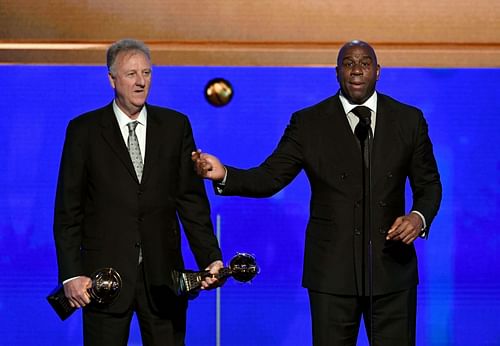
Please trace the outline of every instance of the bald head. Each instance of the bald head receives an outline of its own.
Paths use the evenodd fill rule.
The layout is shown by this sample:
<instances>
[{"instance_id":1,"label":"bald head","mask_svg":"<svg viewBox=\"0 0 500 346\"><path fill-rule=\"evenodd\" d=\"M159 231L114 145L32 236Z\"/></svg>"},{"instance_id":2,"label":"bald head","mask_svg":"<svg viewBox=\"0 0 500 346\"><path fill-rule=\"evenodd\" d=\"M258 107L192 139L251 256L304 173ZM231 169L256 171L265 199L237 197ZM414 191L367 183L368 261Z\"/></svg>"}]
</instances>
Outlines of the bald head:
<instances>
[{"instance_id":1,"label":"bald head","mask_svg":"<svg viewBox=\"0 0 500 346\"><path fill-rule=\"evenodd\" d=\"M353 40L344 44L339 51L337 58L337 65L341 65L341 64L346 52L351 48L356 47L360 47L364 48L367 52L369 52L372 57L373 61L376 66L377 62L377 58L374 50L372 46L366 42L358 40Z\"/></svg>"}]
</instances>

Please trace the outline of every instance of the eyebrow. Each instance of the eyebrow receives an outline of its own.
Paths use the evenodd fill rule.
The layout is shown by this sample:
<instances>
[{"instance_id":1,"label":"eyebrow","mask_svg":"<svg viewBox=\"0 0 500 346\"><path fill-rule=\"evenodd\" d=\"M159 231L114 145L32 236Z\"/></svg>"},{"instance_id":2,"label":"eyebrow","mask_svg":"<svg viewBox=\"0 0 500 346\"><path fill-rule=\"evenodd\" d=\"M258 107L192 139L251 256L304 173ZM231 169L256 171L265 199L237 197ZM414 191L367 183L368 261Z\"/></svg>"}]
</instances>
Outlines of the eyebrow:
<instances>
[{"instance_id":1,"label":"eyebrow","mask_svg":"<svg viewBox=\"0 0 500 346\"><path fill-rule=\"evenodd\" d=\"M131 69L125 70L125 72L134 72L141 71L139 72L148 71L152 71L152 68L138 69L133 68Z\"/></svg>"},{"instance_id":2,"label":"eyebrow","mask_svg":"<svg viewBox=\"0 0 500 346\"><path fill-rule=\"evenodd\" d=\"M367 59L374 60L372 59L374 58L369 55L366 55L362 56L359 60L363 59ZM347 59L349 59L353 60L356 58L352 56L346 56L341 60L343 61Z\"/></svg>"}]
</instances>

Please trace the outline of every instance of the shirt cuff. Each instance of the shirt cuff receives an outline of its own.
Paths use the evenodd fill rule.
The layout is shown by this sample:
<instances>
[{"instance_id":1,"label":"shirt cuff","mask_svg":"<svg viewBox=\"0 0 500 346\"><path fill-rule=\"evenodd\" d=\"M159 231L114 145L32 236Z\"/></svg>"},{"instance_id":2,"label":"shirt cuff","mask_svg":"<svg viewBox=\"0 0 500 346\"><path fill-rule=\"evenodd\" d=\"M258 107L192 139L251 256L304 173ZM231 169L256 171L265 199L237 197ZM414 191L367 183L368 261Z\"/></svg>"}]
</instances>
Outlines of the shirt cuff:
<instances>
[{"instance_id":1,"label":"shirt cuff","mask_svg":"<svg viewBox=\"0 0 500 346\"><path fill-rule=\"evenodd\" d=\"M67 283L80 277L81 276L78 276L74 277L67 279L63 281L63 285Z\"/></svg>"},{"instance_id":2,"label":"shirt cuff","mask_svg":"<svg viewBox=\"0 0 500 346\"><path fill-rule=\"evenodd\" d=\"M422 221L422 226L421 231L419 236L423 238L425 238L427 235L426 229L427 227L426 220L422 213L419 212L415 210L412 210L411 213L413 213L418 214Z\"/></svg>"},{"instance_id":3,"label":"shirt cuff","mask_svg":"<svg viewBox=\"0 0 500 346\"><path fill-rule=\"evenodd\" d=\"M226 183L227 177L227 170L224 166L225 172L225 174L223 180L219 182L215 183L215 187L218 193L221 194L222 194L224 188Z\"/></svg>"}]
</instances>

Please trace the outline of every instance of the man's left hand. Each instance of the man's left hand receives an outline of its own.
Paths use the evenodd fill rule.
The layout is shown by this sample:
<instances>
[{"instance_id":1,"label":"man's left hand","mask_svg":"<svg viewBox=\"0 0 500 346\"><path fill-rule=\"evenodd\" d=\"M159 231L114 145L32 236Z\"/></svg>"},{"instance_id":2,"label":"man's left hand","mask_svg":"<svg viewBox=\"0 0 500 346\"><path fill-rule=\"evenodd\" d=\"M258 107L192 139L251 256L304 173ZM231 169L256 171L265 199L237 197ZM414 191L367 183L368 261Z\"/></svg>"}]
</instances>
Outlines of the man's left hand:
<instances>
[{"instance_id":1,"label":"man's left hand","mask_svg":"<svg viewBox=\"0 0 500 346\"><path fill-rule=\"evenodd\" d=\"M421 217L415 213L410 213L410 214L403 216L397 218L389 230L386 239L396 241L401 241L406 244L410 244L418 237L421 232L423 224Z\"/></svg>"},{"instance_id":2,"label":"man's left hand","mask_svg":"<svg viewBox=\"0 0 500 346\"><path fill-rule=\"evenodd\" d=\"M224 266L222 261L218 260L213 262L206 268L212 275L206 277L201 283L201 289L204 290L208 290L216 288L223 285L225 281L224 279L220 280L215 277L218 273L220 269Z\"/></svg>"}]
</instances>

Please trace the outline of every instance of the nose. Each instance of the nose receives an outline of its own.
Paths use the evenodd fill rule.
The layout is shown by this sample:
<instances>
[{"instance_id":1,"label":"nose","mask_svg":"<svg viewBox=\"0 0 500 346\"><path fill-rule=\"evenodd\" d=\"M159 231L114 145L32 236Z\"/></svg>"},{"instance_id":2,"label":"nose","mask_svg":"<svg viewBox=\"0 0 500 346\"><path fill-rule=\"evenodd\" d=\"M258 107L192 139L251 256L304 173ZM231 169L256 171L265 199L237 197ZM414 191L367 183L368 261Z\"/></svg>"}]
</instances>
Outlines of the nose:
<instances>
[{"instance_id":1,"label":"nose","mask_svg":"<svg viewBox=\"0 0 500 346\"><path fill-rule=\"evenodd\" d=\"M137 74L136 83L137 87L138 86L144 87L145 85L145 77L141 74Z\"/></svg>"},{"instance_id":2,"label":"nose","mask_svg":"<svg viewBox=\"0 0 500 346\"><path fill-rule=\"evenodd\" d=\"M356 75L362 75L363 73L363 71L360 64L358 63L354 64L354 65L351 70L351 74Z\"/></svg>"}]
</instances>

